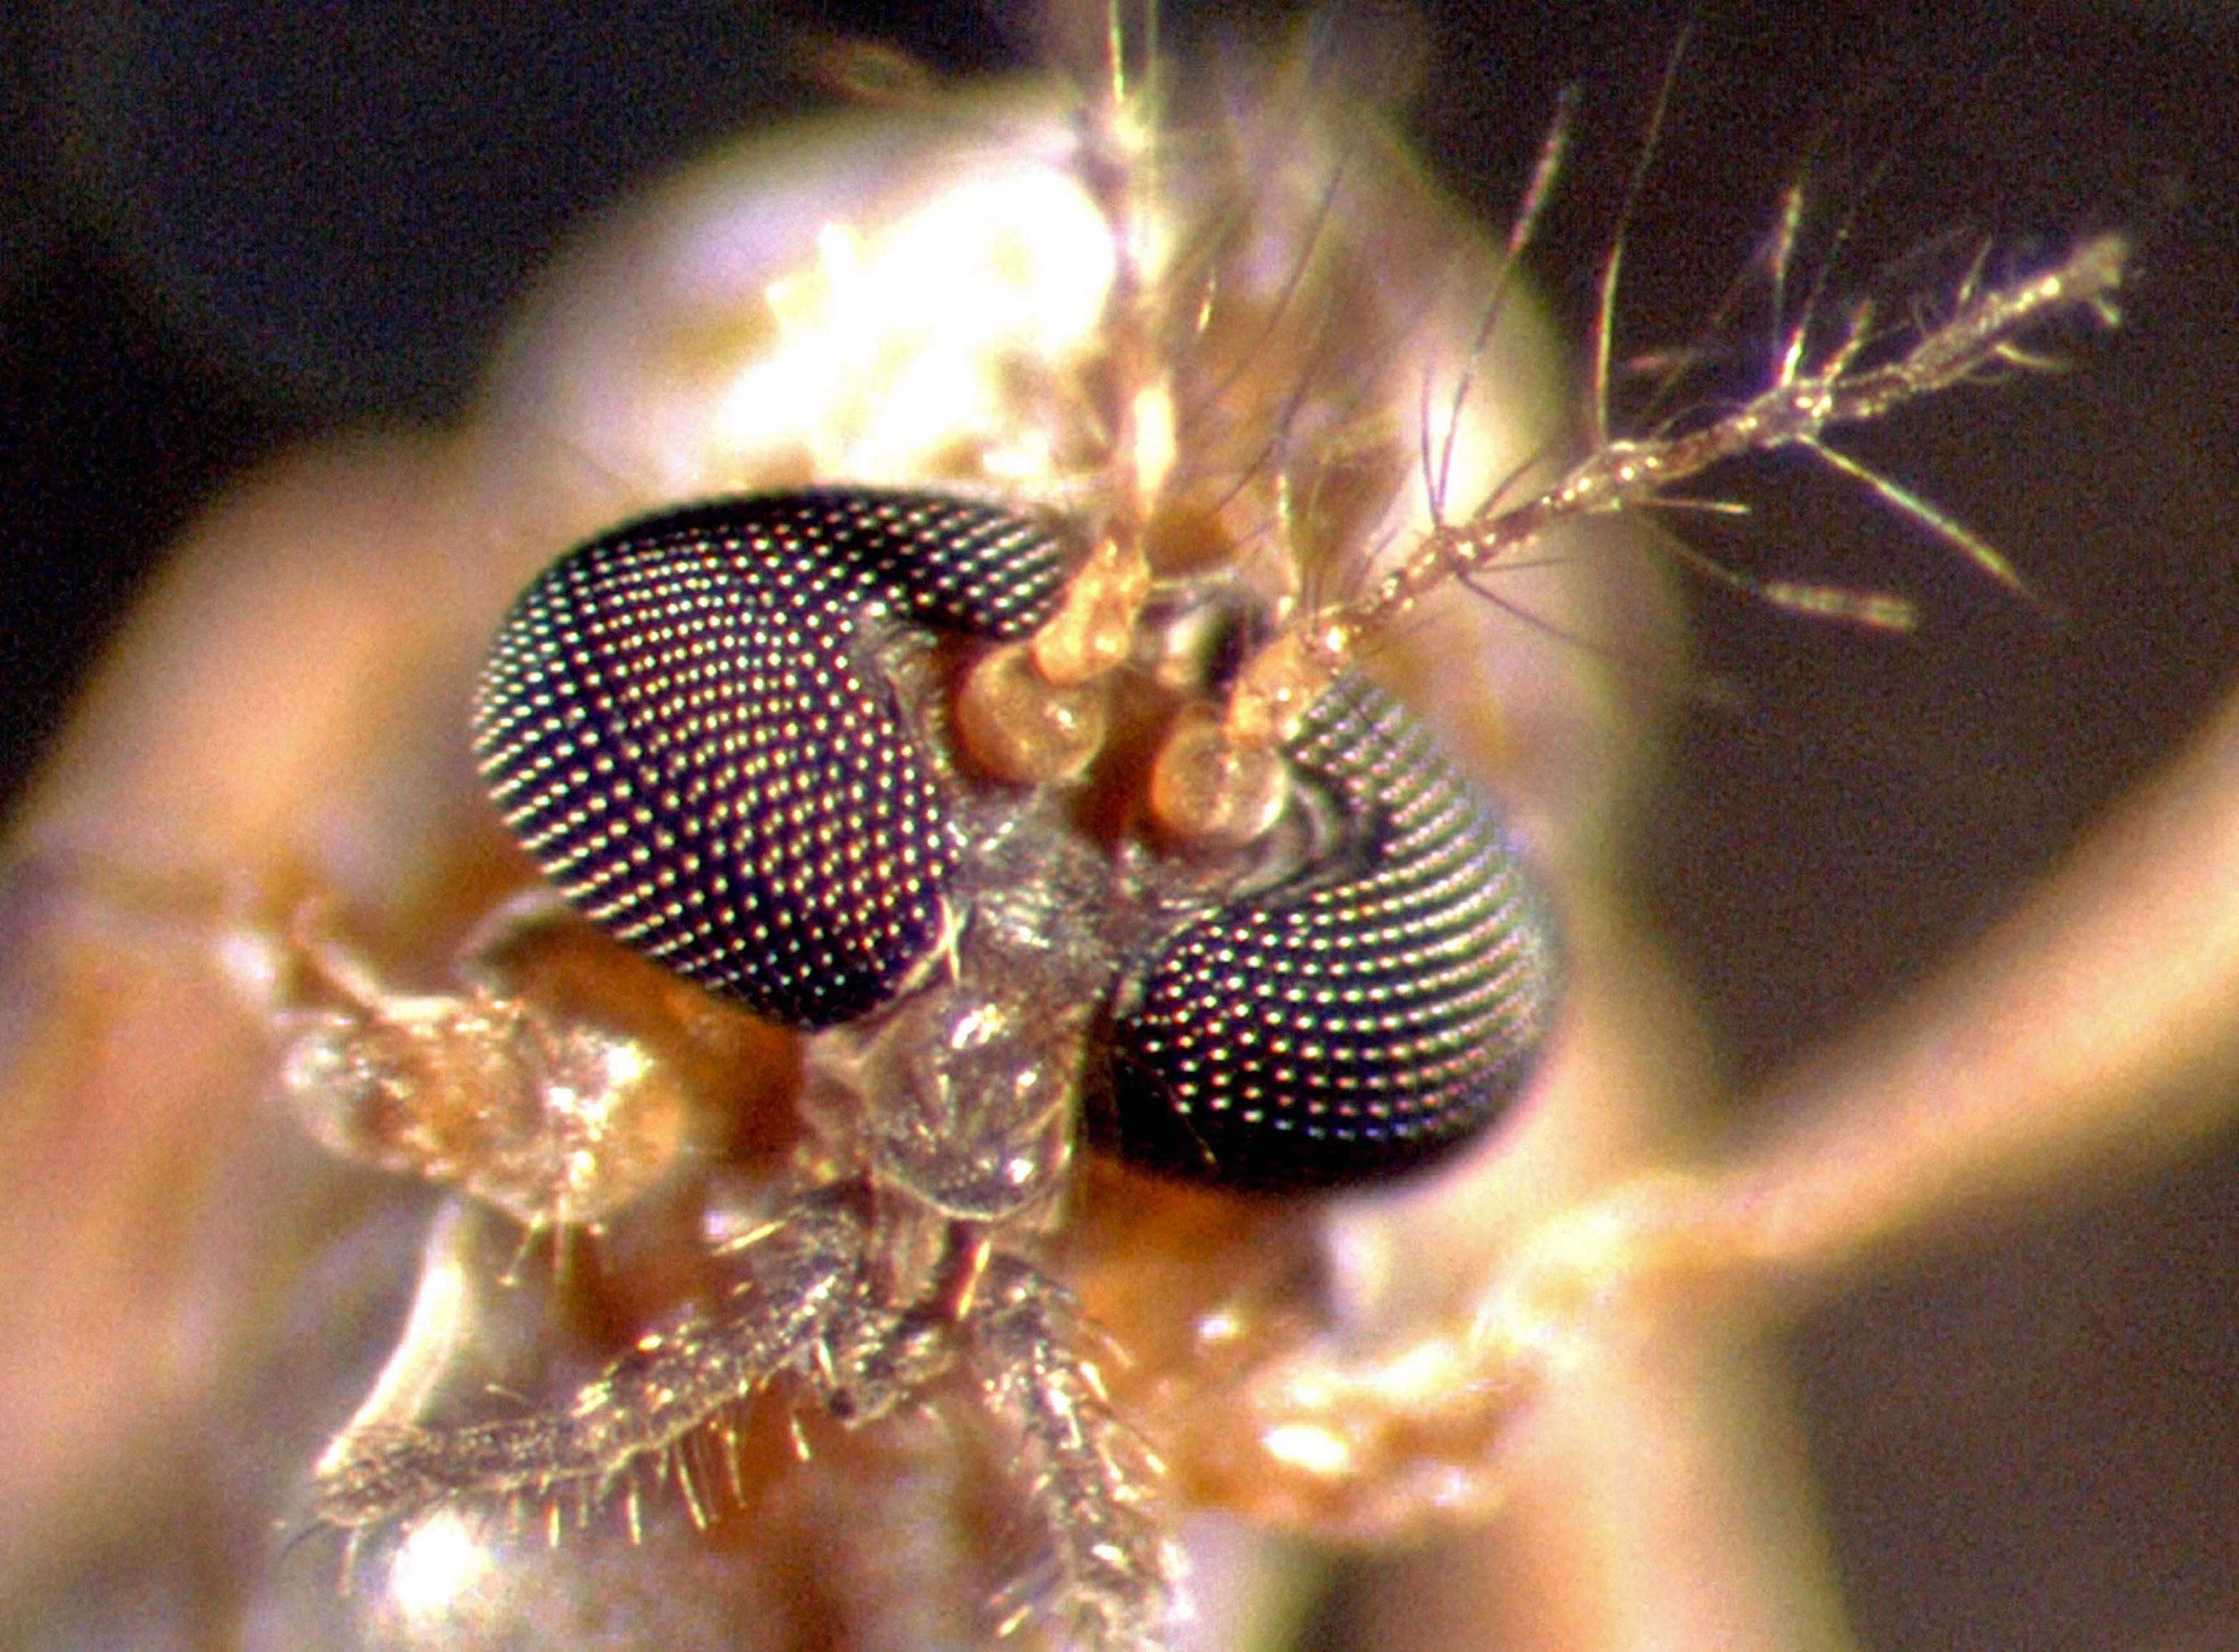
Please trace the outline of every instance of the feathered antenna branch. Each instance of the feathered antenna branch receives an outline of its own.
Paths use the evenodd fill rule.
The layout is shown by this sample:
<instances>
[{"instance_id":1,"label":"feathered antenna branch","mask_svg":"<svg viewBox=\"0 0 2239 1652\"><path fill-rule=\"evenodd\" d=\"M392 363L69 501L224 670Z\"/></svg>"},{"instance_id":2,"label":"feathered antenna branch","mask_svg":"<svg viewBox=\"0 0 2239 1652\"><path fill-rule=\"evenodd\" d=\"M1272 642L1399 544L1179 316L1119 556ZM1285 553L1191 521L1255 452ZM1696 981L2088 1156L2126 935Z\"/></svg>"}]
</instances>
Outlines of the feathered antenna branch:
<instances>
[{"instance_id":1,"label":"feathered antenna branch","mask_svg":"<svg viewBox=\"0 0 2239 1652\"><path fill-rule=\"evenodd\" d=\"M2115 301L2131 257L2128 241L2110 233L2083 240L2051 268L2009 282L1985 286L1977 269L1961 283L1946 319L1922 326L1907 347L1871 360L1878 313L1871 301L1857 304L1833 347L1814 356L1802 327L1791 333L1771 382L1762 392L1703 421L1650 435L1602 440L1547 490L1514 503L1497 492L1468 516L1427 534L1401 562L1355 598L1309 616L1263 652L1244 674L1231 705L1229 726L1244 739L1281 729L1308 705L1369 629L1399 618L1431 590L1515 556L1567 521L1660 502L1677 485L1727 460L1798 447L1855 480L1952 544L1985 573L2019 590L2020 578L1995 549L1919 498L1825 446L1823 437L1834 427L1878 419L1907 402L1973 380L1997 367L2043 368L2047 362L2025 347L2029 336L2062 317L2082 314L2111 327L2119 320Z\"/></svg>"}]
</instances>

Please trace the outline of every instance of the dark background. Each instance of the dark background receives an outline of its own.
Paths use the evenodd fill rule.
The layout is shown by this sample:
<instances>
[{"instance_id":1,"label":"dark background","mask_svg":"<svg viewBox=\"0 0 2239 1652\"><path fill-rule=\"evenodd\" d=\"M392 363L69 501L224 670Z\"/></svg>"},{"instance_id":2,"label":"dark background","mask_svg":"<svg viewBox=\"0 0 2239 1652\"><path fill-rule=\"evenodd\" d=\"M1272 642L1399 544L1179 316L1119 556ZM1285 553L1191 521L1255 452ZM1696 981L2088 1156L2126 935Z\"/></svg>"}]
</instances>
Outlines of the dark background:
<instances>
[{"instance_id":1,"label":"dark background","mask_svg":"<svg viewBox=\"0 0 2239 1652\"><path fill-rule=\"evenodd\" d=\"M2070 340L2073 372L1939 400L1845 443L1981 530L2025 570L2042 603L2019 603L1853 491L1785 462L1733 479L1754 519L1686 531L1708 551L1762 571L1908 590L1925 617L1911 637L1864 637L1712 591L1697 602L1698 691L1676 697L1679 776L1655 819L1645 881L1747 1082L1852 1023L1985 927L2207 714L2239 663L2239 7L2072 4L1704 7L1629 246L1626 347L1684 340L1769 224L1778 194L1808 156L1821 201L1862 201L1843 268L1866 278L1926 241L1947 277L1986 234L2015 268L2092 228L2130 227L2142 253L2122 334ZM519 286L581 213L710 140L820 98L798 65L816 36L878 39L955 74L1030 62L1032 40L995 9L693 4L536 6L314 7L237 0L78 0L20 7L0 38L0 792L19 785L101 638L189 511L230 473L305 434L353 423L439 418L459 404ZM2239 1646L2239 1160L2230 1146L2166 1184L2021 1230L1997 1249L1879 1280L1807 1324L1797 1343L1822 1480L1863 1635L1883 1647ZM1677 6L1433 4L1346 21L1422 66L1412 124L1440 171L1490 222L1506 222L1561 84L1585 86L1577 158L1539 254L1557 305L1582 320L1666 56L1691 13ZM1172 37L1197 51L1210 7L1168 6Z\"/></svg>"}]
</instances>

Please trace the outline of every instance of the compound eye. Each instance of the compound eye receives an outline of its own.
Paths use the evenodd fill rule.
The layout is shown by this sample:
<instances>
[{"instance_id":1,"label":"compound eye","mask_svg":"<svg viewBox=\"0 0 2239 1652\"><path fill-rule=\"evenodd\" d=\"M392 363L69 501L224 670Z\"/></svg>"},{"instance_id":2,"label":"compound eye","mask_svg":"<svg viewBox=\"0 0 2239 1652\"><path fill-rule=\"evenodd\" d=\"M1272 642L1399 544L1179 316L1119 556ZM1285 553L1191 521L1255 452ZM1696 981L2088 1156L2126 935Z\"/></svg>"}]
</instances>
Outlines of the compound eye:
<instances>
[{"instance_id":1,"label":"compound eye","mask_svg":"<svg viewBox=\"0 0 2239 1652\"><path fill-rule=\"evenodd\" d=\"M633 523L582 546L546 569L517 602L482 673L473 717L476 757L497 807L546 875L581 912L638 951L776 1021L808 1030L857 1017L888 999L941 930L943 892L960 856L939 764L924 749L888 668L904 629L942 629L997 640L1027 636L1054 611L1067 576L1065 548L1045 529L988 506L939 495L837 489L774 494L709 503Z\"/></svg>"},{"instance_id":2,"label":"compound eye","mask_svg":"<svg viewBox=\"0 0 2239 1652\"><path fill-rule=\"evenodd\" d=\"M1111 1077L1090 1116L1101 1144L1143 1168L1240 1191L1300 1191L1373 1183L1428 1165L1476 1140L1505 1110L1529 1076L1551 1023L1559 990L1552 915L1489 809L1418 723L1368 680L1349 673L1323 692L1284 750L1297 782L1325 801L1334 828L1293 874L1188 923L1123 980L1111 1025Z\"/></svg>"}]
</instances>

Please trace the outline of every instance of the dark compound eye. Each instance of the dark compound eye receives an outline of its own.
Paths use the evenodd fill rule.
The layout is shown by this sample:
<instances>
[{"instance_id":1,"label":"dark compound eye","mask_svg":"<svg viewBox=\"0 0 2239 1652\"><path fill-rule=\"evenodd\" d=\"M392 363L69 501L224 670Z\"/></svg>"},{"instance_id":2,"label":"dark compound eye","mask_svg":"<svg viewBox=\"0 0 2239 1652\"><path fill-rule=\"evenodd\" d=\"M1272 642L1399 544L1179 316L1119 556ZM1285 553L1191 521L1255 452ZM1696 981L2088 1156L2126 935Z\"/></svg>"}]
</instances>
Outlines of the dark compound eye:
<instances>
[{"instance_id":1,"label":"dark compound eye","mask_svg":"<svg viewBox=\"0 0 2239 1652\"><path fill-rule=\"evenodd\" d=\"M652 518L600 537L547 569L514 607L485 666L475 712L476 749L498 807L547 875L585 914L635 949L776 1021L808 1030L851 1020L885 1003L940 936L963 843L952 825L944 777L924 748L890 671L907 632L939 629L996 641L1026 638L1056 611L1068 570L1064 545L1046 530L991 507L938 495L839 489L736 499ZM1527 1078L1552 1017L1557 975L1550 916L1488 809L1414 720L1362 678L1347 675L1322 695L1283 751L1323 823L1304 865L1189 923L1120 975L1091 1128L1102 1145L1144 1168L1233 1189L1291 1191L1374 1182L1433 1161L1480 1134Z\"/></svg>"},{"instance_id":2,"label":"dark compound eye","mask_svg":"<svg viewBox=\"0 0 2239 1652\"><path fill-rule=\"evenodd\" d=\"M639 521L580 547L539 576L505 622L480 682L474 719L476 755L499 809L546 874L585 914L635 949L776 1021L811 1029L856 1017L887 999L941 931L944 889L960 854L939 777L918 742L885 664L901 627L943 629L999 640L1029 635L1055 608L1068 569L1064 546L1045 530L991 507L936 495L840 489L734 499Z\"/></svg>"},{"instance_id":3,"label":"dark compound eye","mask_svg":"<svg viewBox=\"0 0 2239 1652\"><path fill-rule=\"evenodd\" d=\"M1294 875L1196 920L1168 939L1121 989L1112 1026L1110 1079L1092 1113L1092 1127L1106 1148L1146 1168L1236 1190L1295 1191L1375 1182L1427 1164L1475 1139L1501 1113L1529 1075L1553 1017L1558 975L1552 917L1488 808L1413 718L1361 677L1346 675L1320 697L1286 751L1301 780L1326 798L1336 832Z\"/></svg>"}]
</instances>

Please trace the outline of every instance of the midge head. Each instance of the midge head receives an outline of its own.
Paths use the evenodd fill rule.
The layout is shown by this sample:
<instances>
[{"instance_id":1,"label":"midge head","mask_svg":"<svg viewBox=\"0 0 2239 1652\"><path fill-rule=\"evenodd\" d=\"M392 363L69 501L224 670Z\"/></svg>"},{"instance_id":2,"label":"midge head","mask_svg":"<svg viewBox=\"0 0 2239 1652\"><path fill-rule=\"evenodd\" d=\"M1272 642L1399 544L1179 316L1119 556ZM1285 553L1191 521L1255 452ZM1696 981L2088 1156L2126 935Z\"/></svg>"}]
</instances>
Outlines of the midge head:
<instances>
[{"instance_id":1,"label":"midge head","mask_svg":"<svg viewBox=\"0 0 2239 1652\"><path fill-rule=\"evenodd\" d=\"M1068 854L1085 842L1063 804L1094 766L1122 678L1160 682L1176 700L1106 886L1041 910L1050 946L1095 959L1104 998L1077 1074L1099 1141L1144 1167L1233 1187L1334 1187L1413 1168L1475 1138L1523 1084L1551 1022L1556 974L1548 910L1497 823L1426 738L1351 670L1360 643L1445 583L1469 580L1571 520L1647 504L1725 459L1795 446L1866 481L2000 578L2010 570L1972 535L1824 446L1827 432L2027 357L2021 341L2048 317L2080 309L2110 320L2127 248L2103 235L2046 270L1998 287L1967 282L1945 320L1890 347L1862 304L1830 346L1800 323L1766 389L1738 406L1645 437L1602 439L1546 489L1437 524L1351 599L1322 604L1283 599L1242 616L1262 638L1233 669L1201 651L1195 679L1177 685L1157 659L1163 630L1190 629L1154 602L1143 500L1122 490L1085 555L1027 518L942 495L844 487L703 504L605 535L545 572L519 603L485 675L476 721L483 767L505 816L562 892L611 934L697 982L803 1031L862 1021L936 977L1004 893L972 877L971 862L1020 835ZM1001 1021L1024 1022L1038 989L1014 946ZM938 638L978 651L942 689ZM1036 1114L990 1139L1047 1134L1048 1085ZM1158 397L1137 396L1113 415L1121 436ZM1019 1049L1036 1072L1060 1054L1038 1041ZM1157 867L1156 844L1180 847L1177 867Z\"/></svg>"},{"instance_id":2,"label":"midge head","mask_svg":"<svg viewBox=\"0 0 2239 1652\"><path fill-rule=\"evenodd\" d=\"M803 1031L877 1017L899 997L960 989L981 906L1016 901L1002 879L1048 877L1052 858L1080 852L1079 808L1120 647L1082 681L1053 685L1031 657L1037 646L1077 657L1081 586L1102 578L1048 526L946 495L856 488L768 494L696 506L622 527L562 559L523 595L497 640L476 700L476 744L494 799L524 844L571 903L619 939L708 989ZM1492 813L1410 715L1363 679L1346 673L1313 698L1280 743L1205 748L1203 700L1183 696L1145 794L1118 829L1125 843L1083 889L1039 909L1047 952L1093 960L1100 1002L1077 1060L1096 1141L1137 1166L1233 1188L1297 1189L1374 1181L1452 1153L1497 1118L1529 1074L1552 1021L1557 978L1551 915ZM1065 1022L1070 973L1013 962L1025 1015ZM973 650L950 704L933 654L942 636Z\"/></svg>"},{"instance_id":3,"label":"midge head","mask_svg":"<svg viewBox=\"0 0 2239 1652\"><path fill-rule=\"evenodd\" d=\"M1500 309L1515 250L1481 242L1381 133L1280 75L1217 94L1194 116L1112 63L1056 100L940 104L922 129L837 147L809 184L719 173L618 265L579 284L587 334L530 372L534 428L591 432L601 467L683 506L600 533L532 579L482 675L475 741L498 808L575 908L659 970L593 946L614 968L696 985L802 1034L783 1142L654 1153L597 1209L622 1271L643 1248L651 1296L616 1313L599 1374L530 1410L491 1408L489 1374L417 1312L379 1389L319 1464L313 1516L351 1536L490 1508L565 1520L669 1483L700 1525L718 1472L750 1498L766 1463L741 1403L777 1390L850 1426L921 1401L949 1419L961 1379L1047 1554L1031 1575L976 1594L973 1610L1055 1599L1089 1646L1156 1644L1176 1571L1138 1417L1190 1489L1293 1524L1411 1531L1487 1481L1502 1420L1548 1374L1534 1339L1489 1336L1500 1224L1557 1216L1598 1167L1563 1169L1535 1206L1532 1151L1600 1099L1548 1074L1548 1126L1481 1152L1547 1055L1564 988L1554 917L1518 847L1574 856L1624 742L1561 759L1584 783L1517 782L1514 838L1407 706L1502 712L1523 758L1608 727L1591 687L1476 625L1488 611L1422 599L1519 558L1562 523L1649 504L1725 458L1797 444L2012 361L2046 315L2109 308L2123 249L2099 239L2033 278L1961 290L1915 330L1797 327L1759 395L1632 436L1600 427L1566 472L1536 468L1528 319ZM1454 1174L1420 1198L1248 1201L1128 1188L1154 1216L1213 1213L1220 1266L1182 1297L1159 1245L1099 1176L1061 1207L1078 1143L1222 1193L1352 1189L1444 1161ZM563 1224L584 1204L538 1197L625 1099L546 1072L528 1038L513 1088L585 1129L533 1135L521 1176L417 1156L467 1198L505 1178L531 1218ZM1628 1015L1581 946L1569 1021L1583 1059ZM1091 1315L1139 1364L1108 1388L1082 1322ZM1448 1256L1400 1256L1468 1203L1471 1237ZM782 1472L845 1476L801 1428ZM671 1057L659 1030L616 1049L656 1068ZM1600 919L1582 877L1570 914Z\"/></svg>"}]
</instances>

